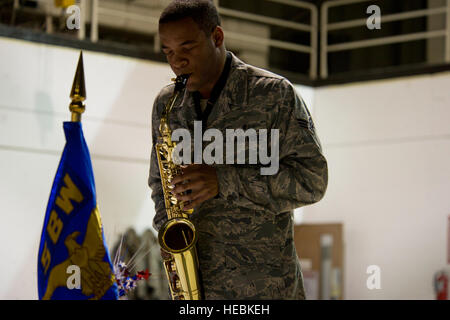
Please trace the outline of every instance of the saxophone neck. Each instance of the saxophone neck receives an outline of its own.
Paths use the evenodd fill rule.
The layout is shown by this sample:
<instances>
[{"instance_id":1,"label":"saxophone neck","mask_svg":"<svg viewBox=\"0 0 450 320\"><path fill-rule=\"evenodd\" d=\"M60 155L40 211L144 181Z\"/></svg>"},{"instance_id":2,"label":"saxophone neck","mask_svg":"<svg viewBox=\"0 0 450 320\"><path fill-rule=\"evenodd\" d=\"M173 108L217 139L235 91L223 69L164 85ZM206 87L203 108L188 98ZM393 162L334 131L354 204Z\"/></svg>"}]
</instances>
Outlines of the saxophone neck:
<instances>
[{"instance_id":1,"label":"saxophone neck","mask_svg":"<svg viewBox=\"0 0 450 320\"><path fill-rule=\"evenodd\" d=\"M168 101L164 109L161 117L159 130L162 136L170 136L171 132L169 124L169 117L172 109L178 97L183 89L185 88L189 75L181 75L173 79L175 86L173 94Z\"/></svg>"}]
</instances>

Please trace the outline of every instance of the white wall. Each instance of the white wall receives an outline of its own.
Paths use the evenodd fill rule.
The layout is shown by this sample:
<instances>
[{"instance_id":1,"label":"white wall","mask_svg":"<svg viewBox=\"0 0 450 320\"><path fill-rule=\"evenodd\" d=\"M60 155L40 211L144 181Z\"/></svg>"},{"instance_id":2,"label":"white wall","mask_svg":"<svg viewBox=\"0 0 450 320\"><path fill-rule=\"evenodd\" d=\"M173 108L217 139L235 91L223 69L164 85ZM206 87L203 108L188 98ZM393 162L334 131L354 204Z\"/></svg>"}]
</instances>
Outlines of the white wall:
<instances>
[{"instance_id":1,"label":"white wall","mask_svg":"<svg viewBox=\"0 0 450 320\"><path fill-rule=\"evenodd\" d=\"M344 271L345 283L345 299L433 299L433 273L446 266L447 218L450 214L450 73L439 74L318 88L314 94L314 117L329 165L329 186L324 199L315 205L304 208L304 223L340 222L344 225L345 259ZM381 269L381 290L368 290L366 286L367 277L366 270L369 265L378 265Z\"/></svg>"},{"instance_id":2,"label":"white wall","mask_svg":"<svg viewBox=\"0 0 450 320\"><path fill-rule=\"evenodd\" d=\"M312 112L329 166L329 184L327 193L321 202L304 208L296 219L307 223L338 222L344 223L345 257L344 275L345 283L344 291L346 299L433 299L432 274L446 265L446 223L450 210L449 124L450 114L450 73L441 74L318 88L295 86ZM0 211L2 222L0 226L0 282L0 299L37 299L36 280L37 253L44 215L50 190L64 144L62 122L70 119L69 95L78 57L78 50L0 38ZM170 82L172 73L165 64L84 51L87 96L83 127L92 158L100 208L106 236L111 246L116 236L132 225L140 232L151 226L154 210L147 183L150 149L150 115L154 97L161 87ZM373 264L381 266L382 289L371 291L366 288L366 267Z\"/></svg>"},{"instance_id":3,"label":"white wall","mask_svg":"<svg viewBox=\"0 0 450 320\"><path fill-rule=\"evenodd\" d=\"M37 299L37 285L36 274L38 249L44 215L51 187L65 142L62 121L70 121L69 96L79 54L78 50L32 43L24 41L0 38L0 212L1 216L0 233L0 282L0 299ZM91 154L97 190L97 198L108 243L111 248L117 236L133 225L139 233L150 226L155 211L147 183L151 142L150 120L153 101L160 88L169 83L172 73L166 64L83 51L87 95L86 110L83 116L83 129Z\"/></svg>"}]
</instances>

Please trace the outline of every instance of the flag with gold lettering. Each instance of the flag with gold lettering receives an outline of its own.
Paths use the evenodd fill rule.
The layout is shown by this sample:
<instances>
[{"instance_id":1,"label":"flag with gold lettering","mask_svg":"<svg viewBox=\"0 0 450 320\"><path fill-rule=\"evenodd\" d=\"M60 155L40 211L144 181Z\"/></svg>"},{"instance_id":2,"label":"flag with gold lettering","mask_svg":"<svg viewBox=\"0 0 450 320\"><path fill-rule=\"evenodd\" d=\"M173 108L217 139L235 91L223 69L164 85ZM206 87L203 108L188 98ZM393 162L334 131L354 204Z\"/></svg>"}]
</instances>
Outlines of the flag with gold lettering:
<instances>
[{"instance_id":1,"label":"flag with gold lettering","mask_svg":"<svg viewBox=\"0 0 450 320\"><path fill-rule=\"evenodd\" d=\"M89 152L83 134L81 122L64 122L64 130L66 138L66 143L52 187L44 221L38 257L38 287L39 299L50 300L117 299L118 294L110 256L106 245L99 211L97 205L94 178Z\"/></svg>"}]
</instances>

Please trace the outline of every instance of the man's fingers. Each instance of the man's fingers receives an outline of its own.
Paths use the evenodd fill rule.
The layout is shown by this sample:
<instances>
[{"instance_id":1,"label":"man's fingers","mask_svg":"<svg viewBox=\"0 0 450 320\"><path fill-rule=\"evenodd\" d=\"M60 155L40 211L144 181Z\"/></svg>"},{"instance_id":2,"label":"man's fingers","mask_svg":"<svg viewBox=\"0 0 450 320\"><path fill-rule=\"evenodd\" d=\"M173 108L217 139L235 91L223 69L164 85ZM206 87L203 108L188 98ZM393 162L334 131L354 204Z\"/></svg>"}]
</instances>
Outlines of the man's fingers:
<instances>
[{"instance_id":1,"label":"man's fingers","mask_svg":"<svg viewBox=\"0 0 450 320\"><path fill-rule=\"evenodd\" d=\"M198 176L198 172L194 171L189 171L191 172L183 172L183 174L175 176L172 180L170 184L175 185L183 181L187 180L191 180L194 178Z\"/></svg>"},{"instance_id":2,"label":"man's fingers","mask_svg":"<svg viewBox=\"0 0 450 320\"><path fill-rule=\"evenodd\" d=\"M172 184L176 184L183 181L184 180L188 180L199 175L200 174L199 169L203 168L202 167L202 165L198 164L193 164L186 166L182 171L183 173L174 177L172 180Z\"/></svg>"},{"instance_id":3,"label":"man's fingers","mask_svg":"<svg viewBox=\"0 0 450 320\"><path fill-rule=\"evenodd\" d=\"M193 197L193 201L197 201L195 200L205 198L203 201L208 199L209 191L210 190L204 189L198 192L193 194L192 199ZM192 200L191 201L192 203Z\"/></svg>"},{"instance_id":4,"label":"man's fingers","mask_svg":"<svg viewBox=\"0 0 450 320\"><path fill-rule=\"evenodd\" d=\"M200 175L196 174L192 174L189 179L183 180L188 182L182 183L174 184L175 186L172 190L173 193L178 194L188 190L192 190L194 191L204 187L205 183L205 181Z\"/></svg>"},{"instance_id":5,"label":"man's fingers","mask_svg":"<svg viewBox=\"0 0 450 320\"><path fill-rule=\"evenodd\" d=\"M182 195L180 194L188 190L192 190L193 192L200 189L202 185L202 181L200 180L196 180L194 181L190 181L187 183L176 186L172 191L175 195Z\"/></svg>"},{"instance_id":6,"label":"man's fingers","mask_svg":"<svg viewBox=\"0 0 450 320\"><path fill-rule=\"evenodd\" d=\"M206 165L193 164L183 169L183 173L173 178L171 182L172 187L172 194L180 201L186 203L185 210L191 209L205 201L213 197L217 194L217 176L214 168ZM186 195L187 190L191 190L192 191Z\"/></svg>"},{"instance_id":7,"label":"man's fingers","mask_svg":"<svg viewBox=\"0 0 450 320\"><path fill-rule=\"evenodd\" d=\"M202 192L198 197L193 200L188 204L183 207L186 210L192 209L198 205L202 203L208 199L209 199L209 194L206 190L206 192Z\"/></svg>"},{"instance_id":8,"label":"man's fingers","mask_svg":"<svg viewBox=\"0 0 450 320\"><path fill-rule=\"evenodd\" d=\"M176 195L177 195L185 191L192 189L193 185L193 182L186 182L188 183L178 185L172 189L172 193Z\"/></svg>"},{"instance_id":9,"label":"man's fingers","mask_svg":"<svg viewBox=\"0 0 450 320\"><path fill-rule=\"evenodd\" d=\"M206 196L210 193L209 190L205 189L200 189L199 191L195 192L193 191L192 193L184 195L178 195L176 196L178 200L183 201L193 201L201 197Z\"/></svg>"}]
</instances>

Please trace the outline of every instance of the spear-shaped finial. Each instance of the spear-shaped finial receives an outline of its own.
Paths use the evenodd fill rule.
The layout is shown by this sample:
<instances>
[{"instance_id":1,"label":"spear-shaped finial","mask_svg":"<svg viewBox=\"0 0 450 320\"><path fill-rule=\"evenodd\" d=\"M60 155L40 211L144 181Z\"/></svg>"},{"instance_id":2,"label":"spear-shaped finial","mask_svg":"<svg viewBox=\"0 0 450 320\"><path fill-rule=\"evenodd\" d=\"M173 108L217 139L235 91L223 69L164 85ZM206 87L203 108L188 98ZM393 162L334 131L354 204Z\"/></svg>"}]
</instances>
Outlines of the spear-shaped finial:
<instances>
[{"instance_id":1,"label":"spear-shaped finial","mask_svg":"<svg viewBox=\"0 0 450 320\"><path fill-rule=\"evenodd\" d=\"M72 100L70 104L69 108L72 113L72 117L71 122L81 122L81 114L85 111L85 107L83 102L86 98L86 93L84 75L83 60L83 56L81 51L80 53L77 68L74 79L70 96Z\"/></svg>"}]
</instances>

